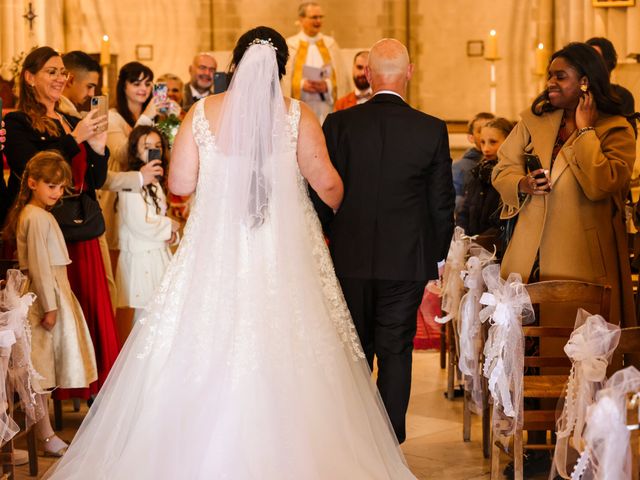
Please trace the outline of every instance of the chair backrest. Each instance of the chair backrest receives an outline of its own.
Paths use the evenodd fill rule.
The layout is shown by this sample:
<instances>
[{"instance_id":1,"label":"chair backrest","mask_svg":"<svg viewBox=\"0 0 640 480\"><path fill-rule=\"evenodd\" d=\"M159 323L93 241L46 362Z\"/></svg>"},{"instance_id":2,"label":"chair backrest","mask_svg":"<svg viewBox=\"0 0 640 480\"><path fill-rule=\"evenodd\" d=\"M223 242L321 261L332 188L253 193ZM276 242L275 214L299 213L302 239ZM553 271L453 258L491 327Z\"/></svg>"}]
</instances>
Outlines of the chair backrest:
<instances>
[{"instance_id":1,"label":"chair backrest","mask_svg":"<svg viewBox=\"0 0 640 480\"><path fill-rule=\"evenodd\" d=\"M605 319L609 318L611 299L611 287L602 285L570 280L554 280L534 283L525 285L533 305L560 304L597 305L597 311L591 313L602 315ZM554 338L568 340L573 330L573 326L553 325L546 325L542 326L523 326L523 332L526 337ZM525 367L571 367L571 360L562 351L555 355L546 355L524 356ZM571 320L571 325L573 325L575 318L576 311Z\"/></svg>"}]
</instances>

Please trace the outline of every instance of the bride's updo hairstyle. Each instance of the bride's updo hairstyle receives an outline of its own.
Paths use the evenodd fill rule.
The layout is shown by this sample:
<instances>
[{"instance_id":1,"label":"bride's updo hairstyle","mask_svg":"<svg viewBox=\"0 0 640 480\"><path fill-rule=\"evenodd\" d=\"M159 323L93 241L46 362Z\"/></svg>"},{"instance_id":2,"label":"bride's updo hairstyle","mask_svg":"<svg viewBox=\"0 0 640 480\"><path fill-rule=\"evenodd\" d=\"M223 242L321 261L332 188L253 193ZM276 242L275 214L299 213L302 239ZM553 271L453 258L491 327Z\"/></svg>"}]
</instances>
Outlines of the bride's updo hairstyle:
<instances>
[{"instance_id":1,"label":"bride's updo hairstyle","mask_svg":"<svg viewBox=\"0 0 640 480\"><path fill-rule=\"evenodd\" d=\"M233 55L229 70L232 75L244 55L247 49L255 39L269 41L275 48L276 58L278 66L280 80L286 73L286 65L289 55L288 47L286 41L282 35L275 30L271 28L263 26L259 26L248 31L240 37L233 51Z\"/></svg>"}]
</instances>

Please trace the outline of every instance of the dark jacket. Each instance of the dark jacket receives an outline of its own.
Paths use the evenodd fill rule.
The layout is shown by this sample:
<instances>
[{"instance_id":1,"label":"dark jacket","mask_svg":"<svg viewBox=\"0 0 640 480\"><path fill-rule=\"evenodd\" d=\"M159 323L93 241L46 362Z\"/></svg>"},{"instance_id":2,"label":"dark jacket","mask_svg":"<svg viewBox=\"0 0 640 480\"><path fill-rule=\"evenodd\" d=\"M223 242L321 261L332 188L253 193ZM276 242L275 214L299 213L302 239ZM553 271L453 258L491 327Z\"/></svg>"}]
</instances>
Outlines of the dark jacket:
<instances>
[{"instance_id":1,"label":"dark jacket","mask_svg":"<svg viewBox=\"0 0 640 480\"><path fill-rule=\"evenodd\" d=\"M69 134L65 134L61 122L55 119L60 135L52 136L45 132L38 132L32 127L30 119L25 112L16 111L6 115L5 120L6 137L5 152L10 169L10 175L8 183L9 198L13 201L19 191L22 174L29 159L39 152L47 150L57 150L71 164L72 159L80 153L80 148L73 137ZM105 150L105 155L99 155L85 142L88 166L84 181L85 190L95 199L95 189L99 188L104 184L107 174L109 151ZM74 128L80 120L74 117L65 115L67 122Z\"/></svg>"},{"instance_id":2,"label":"dark jacket","mask_svg":"<svg viewBox=\"0 0 640 480\"><path fill-rule=\"evenodd\" d=\"M421 281L437 278L437 262L446 257L453 229L454 190L452 182L451 163L446 124L441 120L413 109L398 96L391 94L378 94L364 104L331 114L325 120L323 128L330 157L344 183L346 194L336 215L313 194L313 199L330 241L330 248L337 276L350 278Z\"/></svg>"},{"instance_id":3,"label":"dark jacket","mask_svg":"<svg viewBox=\"0 0 640 480\"><path fill-rule=\"evenodd\" d=\"M466 235L480 235L492 229L494 234L500 226L500 196L491 183L491 177L493 169L497 163L497 160L482 161L474 168L470 171L470 178L465 187L465 200L463 206L456 219L456 224L464 228Z\"/></svg>"}]
</instances>

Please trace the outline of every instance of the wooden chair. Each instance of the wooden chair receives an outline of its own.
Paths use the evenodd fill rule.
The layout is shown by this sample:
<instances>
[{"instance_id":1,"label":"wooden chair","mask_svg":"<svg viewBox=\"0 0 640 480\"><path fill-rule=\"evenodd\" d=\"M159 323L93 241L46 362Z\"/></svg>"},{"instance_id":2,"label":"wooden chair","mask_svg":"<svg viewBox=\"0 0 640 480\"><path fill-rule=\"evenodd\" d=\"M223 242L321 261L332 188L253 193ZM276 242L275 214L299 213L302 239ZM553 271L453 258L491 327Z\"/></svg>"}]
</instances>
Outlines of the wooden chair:
<instances>
[{"instance_id":1,"label":"wooden chair","mask_svg":"<svg viewBox=\"0 0 640 480\"><path fill-rule=\"evenodd\" d=\"M541 348L540 356L528 356L525 351L524 363L525 369L542 369L541 373L525 375L523 385L523 401L521 406L523 418L523 427L515 432L513 440L514 480L523 480L523 452L525 447L531 450L553 450L553 443L537 444L524 444L523 439L523 431L555 431L556 425L555 405L563 392L571 365L570 359L562 352L561 356L543 353ZM568 305L584 305L593 311L593 306L597 306L596 310L589 313L598 314L609 319L611 296L611 288L607 286L567 280L532 283L526 286L533 305L563 304ZM554 338L566 343L573 330L573 326L567 328L567 318L555 318L545 315L542 326L523 326L524 337L535 337L541 340ZM500 466L500 444L494 441L492 447L492 458L491 479L503 478ZM542 409L525 409L524 400L528 398L541 399ZM547 374L544 369L554 368L553 374ZM570 321L573 325L576 311Z\"/></svg>"}]
</instances>

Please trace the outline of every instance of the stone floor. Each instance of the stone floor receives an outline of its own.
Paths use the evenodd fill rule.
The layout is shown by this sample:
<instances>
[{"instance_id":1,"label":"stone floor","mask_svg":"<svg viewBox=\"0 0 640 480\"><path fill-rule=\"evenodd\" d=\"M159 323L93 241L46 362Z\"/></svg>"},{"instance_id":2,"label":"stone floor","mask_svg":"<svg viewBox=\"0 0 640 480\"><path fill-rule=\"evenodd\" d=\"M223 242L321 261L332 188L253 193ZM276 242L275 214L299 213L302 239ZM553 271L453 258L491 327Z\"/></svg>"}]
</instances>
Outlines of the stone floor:
<instances>
[{"instance_id":1,"label":"stone floor","mask_svg":"<svg viewBox=\"0 0 640 480\"><path fill-rule=\"evenodd\" d=\"M471 442L466 443L462 441L462 400L449 401L444 398L443 393L446 386L446 372L439 367L439 355L435 352L416 352L414 356L414 368L412 394L407 422L408 426L408 437L402 448L411 469L418 479L461 480L472 480L489 479L490 466L489 461L483 458L481 450L481 435L479 418L473 417ZM71 440L86 411L86 404L79 413L73 413L71 403L65 403L65 428L59 435L66 440ZM52 464L52 459L40 457L39 464L41 476ZM17 467L17 479L32 479L28 475L28 467Z\"/></svg>"}]
</instances>

